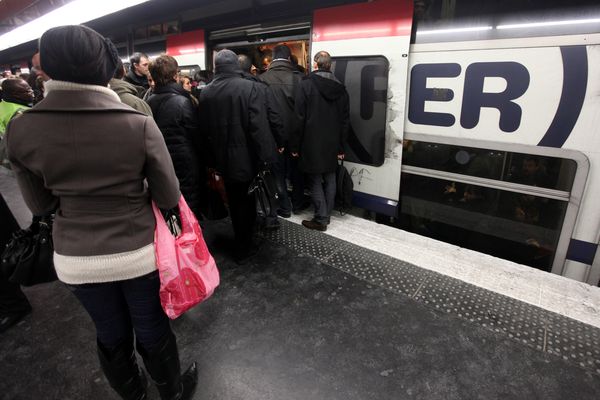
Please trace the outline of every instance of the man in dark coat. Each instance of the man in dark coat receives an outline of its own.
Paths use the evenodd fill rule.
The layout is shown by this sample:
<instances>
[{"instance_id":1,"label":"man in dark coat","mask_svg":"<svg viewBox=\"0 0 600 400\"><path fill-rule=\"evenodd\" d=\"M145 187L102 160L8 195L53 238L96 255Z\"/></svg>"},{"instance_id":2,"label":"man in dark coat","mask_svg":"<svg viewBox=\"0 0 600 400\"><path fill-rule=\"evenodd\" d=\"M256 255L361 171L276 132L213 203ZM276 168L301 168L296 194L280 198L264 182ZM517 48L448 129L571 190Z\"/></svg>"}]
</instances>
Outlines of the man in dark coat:
<instances>
[{"instance_id":1,"label":"man in dark coat","mask_svg":"<svg viewBox=\"0 0 600 400\"><path fill-rule=\"evenodd\" d=\"M291 139L290 143L292 156L299 157L299 168L308 175L311 197L315 210L315 214L313 220L305 220L301 222L306 228L326 231L334 204L336 188L336 176L337 160L344 158L345 152L344 148L349 127L349 98L344 85L336 79L331 70L331 56L326 51L321 51L316 54L314 59L317 69L301 82L296 98L295 109L299 119L303 121L302 126Z\"/></svg>"},{"instance_id":2,"label":"man in dark coat","mask_svg":"<svg viewBox=\"0 0 600 400\"><path fill-rule=\"evenodd\" d=\"M252 66L252 61L247 55L239 54L238 59L244 79L252 81L257 83L267 111L267 117L269 122L270 132L274 139L277 145L277 149L280 154L284 151L284 141L285 135L283 122L281 113L272 91L265 83L261 81L255 76L251 74ZM263 227L270 230L279 228L280 224L278 220L277 208L273 208L268 216L265 216L264 221L260 221ZM274 166L276 163L270 169L275 170ZM278 199L281 201L281 197Z\"/></svg>"},{"instance_id":3,"label":"man in dark coat","mask_svg":"<svg viewBox=\"0 0 600 400\"><path fill-rule=\"evenodd\" d=\"M182 194L187 203L198 219L202 219L203 202L206 198L205 191L204 167L200 155L200 131L197 111L190 98L190 94L176 81L178 69L178 64L174 58L163 54L150 64L150 72L156 84L154 91L150 96L148 100L154 118L162 133L171 156Z\"/></svg>"},{"instance_id":4,"label":"man in dark coat","mask_svg":"<svg viewBox=\"0 0 600 400\"><path fill-rule=\"evenodd\" d=\"M215 58L215 79L203 89L200 95L200 112L204 130L212 149L214 158L213 162L217 172L224 177L225 185L236 242L236 261L243 263L259 251L253 243L253 234L256 217L256 208L253 196L248 194L248 189L259 168L266 163L272 163L276 154L276 145L270 131L265 103L261 98L260 83L244 79L235 53L226 49L218 52Z\"/></svg>"},{"instance_id":5,"label":"man in dark coat","mask_svg":"<svg viewBox=\"0 0 600 400\"><path fill-rule=\"evenodd\" d=\"M292 158L289 149L289 138L300 128L295 112L295 94L303 76L294 66L291 62L291 50L285 45L279 45L273 48L273 60L269 66L268 71L260 75L260 80L268 84L281 115L284 126L283 143L278 147L285 149L280 152L277 161L274 165L273 171L277 180L280 204L278 214L285 218L290 217L292 211L301 211L304 207L304 188L303 175L297 166L297 160ZM286 178L290 174L293 188L291 202L288 196Z\"/></svg>"},{"instance_id":6,"label":"man in dark coat","mask_svg":"<svg viewBox=\"0 0 600 400\"><path fill-rule=\"evenodd\" d=\"M130 64L129 71L124 78L125 81L135 86L138 91L139 95L138 97L142 98L144 93L150 88L150 85L147 77L149 73L149 60L147 54L136 52L130 58Z\"/></svg>"}]
</instances>

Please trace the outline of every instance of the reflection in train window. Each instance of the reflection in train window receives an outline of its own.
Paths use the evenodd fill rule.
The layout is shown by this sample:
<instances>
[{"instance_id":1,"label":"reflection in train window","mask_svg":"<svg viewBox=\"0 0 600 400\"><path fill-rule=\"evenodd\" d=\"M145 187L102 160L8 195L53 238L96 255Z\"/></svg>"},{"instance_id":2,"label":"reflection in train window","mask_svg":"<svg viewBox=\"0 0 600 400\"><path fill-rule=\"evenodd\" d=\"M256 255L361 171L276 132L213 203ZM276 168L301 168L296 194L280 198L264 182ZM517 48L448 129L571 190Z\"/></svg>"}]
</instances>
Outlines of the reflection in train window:
<instances>
[{"instance_id":1,"label":"reflection in train window","mask_svg":"<svg viewBox=\"0 0 600 400\"><path fill-rule=\"evenodd\" d=\"M384 162L385 154L385 137L389 62L384 56L370 56L368 57L332 57L332 70L337 78L345 85L350 99L350 119L351 125L348 140L346 159L352 162L377 166L381 166Z\"/></svg>"},{"instance_id":2,"label":"reflection in train window","mask_svg":"<svg viewBox=\"0 0 600 400\"><path fill-rule=\"evenodd\" d=\"M547 271L551 270L568 202L563 201L440 179L404 173L402 175L399 225L403 229L477 251L486 253Z\"/></svg>"},{"instance_id":3,"label":"reflection in train window","mask_svg":"<svg viewBox=\"0 0 600 400\"><path fill-rule=\"evenodd\" d=\"M411 166L496 180L565 191L571 191L577 167L575 160L561 158L503 151L475 148L463 146L405 140L403 144L403 165Z\"/></svg>"}]
</instances>

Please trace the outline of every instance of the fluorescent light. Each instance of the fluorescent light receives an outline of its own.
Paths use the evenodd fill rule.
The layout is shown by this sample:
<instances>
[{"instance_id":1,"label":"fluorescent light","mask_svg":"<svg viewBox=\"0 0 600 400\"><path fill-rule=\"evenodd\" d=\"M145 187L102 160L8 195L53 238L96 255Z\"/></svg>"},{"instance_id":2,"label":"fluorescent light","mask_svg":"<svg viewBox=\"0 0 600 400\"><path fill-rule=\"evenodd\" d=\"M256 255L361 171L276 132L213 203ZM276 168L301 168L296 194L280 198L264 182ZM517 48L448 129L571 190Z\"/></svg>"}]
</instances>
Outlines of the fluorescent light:
<instances>
[{"instance_id":1,"label":"fluorescent light","mask_svg":"<svg viewBox=\"0 0 600 400\"><path fill-rule=\"evenodd\" d=\"M97 0L93 1L85 0L75 0L42 16L7 33L0 36L0 51L37 39L47 30L54 27L65 25L78 25L148 1L150 0Z\"/></svg>"},{"instance_id":2,"label":"fluorescent light","mask_svg":"<svg viewBox=\"0 0 600 400\"><path fill-rule=\"evenodd\" d=\"M514 24L498 25L496 29L507 29L530 28L554 26L574 25L596 23L600 23L600 18L594 18L592 19L566 20L560 21L553 21L532 23Z\"/></svg>"},{"instance_id":3,"label":"fluorescent light","mask_svg":"<svg viewBox=\"0 0 600 400\"><path fill-rule=\"evenodd\" d=\"M417 35L430 35L439 34L456 33L469 32L484 31L491 30L494 28L491 26L482 26L478 27L472 27L458 28L444 29L440 29L421 31L417 30Z\"/></svg>"}]
</instances>

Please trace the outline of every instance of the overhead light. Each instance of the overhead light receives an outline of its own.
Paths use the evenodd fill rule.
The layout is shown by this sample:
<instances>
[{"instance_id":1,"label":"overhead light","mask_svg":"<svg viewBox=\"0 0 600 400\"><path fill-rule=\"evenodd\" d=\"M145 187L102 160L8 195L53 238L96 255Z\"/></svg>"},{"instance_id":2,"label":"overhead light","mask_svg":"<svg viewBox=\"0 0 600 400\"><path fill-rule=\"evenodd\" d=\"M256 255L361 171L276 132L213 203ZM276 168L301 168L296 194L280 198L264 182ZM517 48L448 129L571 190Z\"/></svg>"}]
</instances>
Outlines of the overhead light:
<instances>
[{"instance_id":1,"label":"overhead light","mask_svg":"<svg viewBox=\"0 0 600 400\"><path fill-rule=\"evenodd\" d=\"M98 1L80 0L75 0L9 32L0 36L0 51L37 39L47 30L54 27L65 25L76 25L84 23L148 1L150 0L102 0Z\"/></svg>"},{"instance_id":2,"label":"overhead light","mask_svg":"<svg viewBox=\"0 0 600 400\"><path fill-rule=\"evenodd\" d=\"M596 23L600 23L600 18L595 18L591 19L587 19L569 20L558 21L538 22L532 23L512 24L498 25L496 29L508 29L531 28L555 26L575 25Z\"/></svg>"},{"instance_id":3,"label":"overhead light","mask_svg":"<svg viewBox=\"0 0 600 400\"><path fill-rule=\"evenodd\" d=\"M458 33L469 32L484 31L491 30L494 28L491 26L481 26L477 27L454 28L446 29L441 29L429 30L421 31L417 30L417 35L428 35L441 34Z\"/></svg>"}]
</instances>

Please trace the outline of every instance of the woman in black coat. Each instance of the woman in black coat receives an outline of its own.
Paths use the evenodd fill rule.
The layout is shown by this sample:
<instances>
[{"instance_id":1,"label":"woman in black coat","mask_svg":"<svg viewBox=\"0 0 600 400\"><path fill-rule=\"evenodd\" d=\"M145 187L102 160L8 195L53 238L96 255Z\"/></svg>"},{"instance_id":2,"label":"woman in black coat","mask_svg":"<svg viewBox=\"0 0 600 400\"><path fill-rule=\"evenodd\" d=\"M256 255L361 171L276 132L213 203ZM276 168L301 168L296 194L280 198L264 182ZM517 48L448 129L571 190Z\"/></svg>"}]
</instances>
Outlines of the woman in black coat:
<instances>
[{"instance_id":1,"label":"woman in black coat","mask_svg":"<svg viewBox=\"0 0 600 400\"><path fill-rule=\"evenodd\" d=\"M162 133L173 162L174 168L180 184L180 189L187 203L194 213L200 220L205 190L203 175L205 169L200 160L199 127L198 114L188 93L177 83L178 75L178 63L173 57L166 55L161 55L150 64L149 71L155 83L155 89L148 99L155 120Z\"/></svg>"}]
</instances>

